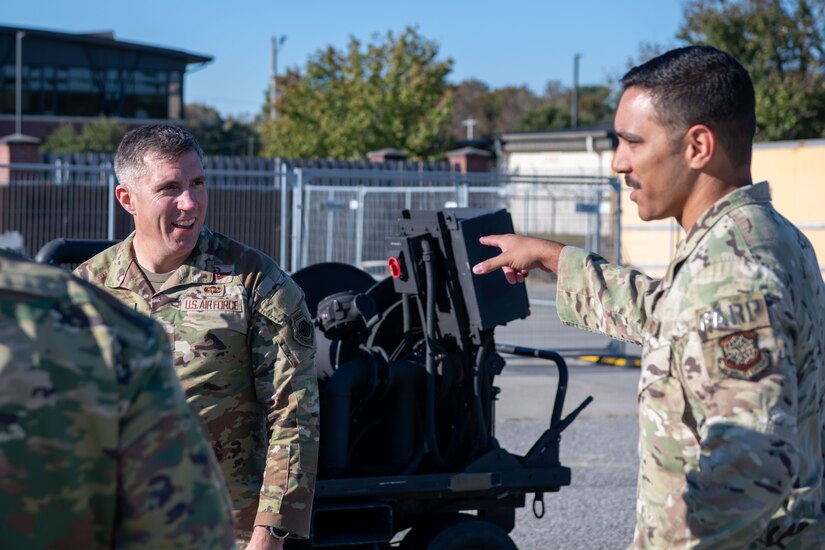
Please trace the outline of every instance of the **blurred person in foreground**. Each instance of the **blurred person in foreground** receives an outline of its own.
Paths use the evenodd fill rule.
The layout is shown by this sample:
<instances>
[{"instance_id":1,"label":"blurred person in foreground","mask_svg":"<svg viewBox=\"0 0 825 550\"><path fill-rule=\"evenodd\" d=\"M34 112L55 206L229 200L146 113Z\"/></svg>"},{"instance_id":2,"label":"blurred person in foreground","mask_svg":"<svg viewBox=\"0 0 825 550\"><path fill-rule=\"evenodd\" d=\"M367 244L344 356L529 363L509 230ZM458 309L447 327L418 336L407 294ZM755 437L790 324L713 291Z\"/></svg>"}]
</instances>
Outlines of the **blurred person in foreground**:
<instances>
[{"instance_id":1,"label":"blurred person in foreground","mask_svg":"<svg viewBox=\"0 0 825 550\"><path fill-rule=\"evenodd\" d=\"M188 400L201 417L225 477L234 508L238 538L249 543L249 548L281 548L286 536L308 537L318 455L318 390L314 364L315 346L314 331L301 289L272 260L260 252L213 231L204 225L208 202L202 150L190 132L171 125L149 125L128 132L119 145L114 162L117 176L116 199L134 219L135 231L123 241L80 265L74 273L108 291L122 302L162 323L172 343L175 366Z\"/></svg>"},{"instance_id":2,"label":"blurred person in foreground","mask_svg":"<svg viewBox=\"0 0 825 550\"><path fill-rule=\"evenodd\" d=\"M233 548L235 543L231 504L219 469L193 410L188 406L172 366L170 350L161 326L127 309L109 295L59 269L31 263L0 250L0 546L11 549L48 548L104 548L121 547L215 549Z\"/></svg>"},{"instance_id":3,"label":"blurred person in foreground","mask_svg":"<svg viewBox=\"0 0 825 550\"><path fill-rule=\"evenodd\" d=\"M521 282L531 268L558 273L557 308L562 322L644 346L638 396L640 407L640 464L635 548L825 548L825 508L823 442L825 380L825 290L815 254L808 239L772 207L768 182L752 184L750 166L755 123L754 90L748 72L730 55L709 47L694 46L673 50L630 70L622 79L623 93L614 119L619 142L612 168L623 175L643 221L673 218L687 231L663 279L652 279L634 270L611 264L598 255L551 241L512 235L486 236L481 243L501 248L501 254L474 267L479 275L502 267L510 283Z\"/></svg>"}]
</instances>

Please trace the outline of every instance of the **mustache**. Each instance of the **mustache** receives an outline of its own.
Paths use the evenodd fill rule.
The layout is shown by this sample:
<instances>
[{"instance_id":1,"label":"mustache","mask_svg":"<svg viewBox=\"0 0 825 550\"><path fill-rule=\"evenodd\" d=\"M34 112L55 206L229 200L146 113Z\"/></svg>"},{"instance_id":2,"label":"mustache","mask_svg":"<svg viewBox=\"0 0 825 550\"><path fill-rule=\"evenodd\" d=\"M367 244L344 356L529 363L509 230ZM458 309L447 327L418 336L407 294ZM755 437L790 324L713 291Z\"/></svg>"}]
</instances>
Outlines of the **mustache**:
<instances>
[{"instance_id":1,"label":"mustache","mask_svg":"<svg viewBox=\"0 0 825 550\"><path fill-rule=\"evenodd\" d=\"M625 175L625 184L630 187L638 189L641 187L641 183L637 180L631 177L632 176Z\"/></svg>"}]
</instances>

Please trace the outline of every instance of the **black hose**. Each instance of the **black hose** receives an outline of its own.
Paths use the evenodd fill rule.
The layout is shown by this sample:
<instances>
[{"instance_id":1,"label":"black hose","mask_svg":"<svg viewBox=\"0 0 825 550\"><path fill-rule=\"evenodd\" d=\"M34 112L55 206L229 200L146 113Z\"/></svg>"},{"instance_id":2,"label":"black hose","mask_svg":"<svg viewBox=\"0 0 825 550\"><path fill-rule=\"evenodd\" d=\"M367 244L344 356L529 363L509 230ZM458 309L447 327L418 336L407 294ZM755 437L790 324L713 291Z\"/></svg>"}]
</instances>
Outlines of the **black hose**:
<instances>
[{"instance_id":1,"label":"black hose","mask_svg":"<svg viewBox=\"0 0 825 550\"><path fill-rule=\"evenodd\" d=\"M374 365L367 361L363 357L347 362L340 366L330 378L324 390L325 402L322 408L322 423L330 428L326 432L324 443L321 447L321 463L337 476L346 473L350 466L350 420L352 416L353 409L351 405L354 391L366 388L371 392L375 389L370 388L374 375Z\"/></svg>"},{"instance_id":2,"label":"black hose","mask_svg":"<svg viewBox=\"0 0 825 550\"><path fill-rule=\"evenodd\" d=\"M479 438L478 445L482 451L486 448L488 440L488 420L483 409L482 401L487 375L485 366L490 340L482 335L482 341L476 355L476 369L474 369L475 378L475 382L474 386L475 390L473 397L474 407L478 428Z\"/></svg>"},{"instance_id":3,"label":"black hose","mask_svg":"<svg viewBox=\"0 0 825 550\"><path fill-rule=\"evenodd\" d=\"M447 470L448 466L440 451L435 425L436 402L435 397L436 370L434 359L433 341L435 337L435 295L436 289L432 247L427 239L422 239L421 244L426 277L426 315L425 319L426 363L427 378L425 392L425 434L430 454L438 467Z\"/></svg>"},{"instance_id":4,"label":"black hose","mask_svg":"<svg viewBox=\"0 0 825 550\"><path fill-rule=\"evenodd\" d=\"M408 294L402 294L401 301L402 299L402 305L403 327L405 344L410 344L411 334L411 325L410 298Z\"/></svg>"}]
</instances>

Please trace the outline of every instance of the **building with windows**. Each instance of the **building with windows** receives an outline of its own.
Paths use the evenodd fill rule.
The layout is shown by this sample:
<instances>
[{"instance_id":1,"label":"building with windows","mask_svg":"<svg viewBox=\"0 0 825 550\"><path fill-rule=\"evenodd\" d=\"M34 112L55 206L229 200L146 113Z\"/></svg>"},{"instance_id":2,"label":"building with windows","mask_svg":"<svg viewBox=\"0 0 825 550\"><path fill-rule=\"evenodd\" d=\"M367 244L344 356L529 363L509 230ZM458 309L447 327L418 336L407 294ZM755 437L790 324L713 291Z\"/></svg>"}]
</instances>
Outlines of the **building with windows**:
<instances>
[{"instance_id":1,"label":"building with windows","mask_svg":"<svg viewBox=\"0 0 825 550\"><path fill-rule=\"evenodd\" d=\"M609 176L613 174L611 166L613 154L617 144L617 138L611 128L587 128L524 132L509 132L496 135L494 145L498 158L499 169L510 173L552 175Z\"/></svg>"},{"instance_id":2,"label":"building with windows","mask_svg":"<svg viewBox=\"0 0 825 550\"><path fill-rule=\"evenodd\" d=\"M0 26L0 136L15 133L17 69L17 44L22 45L22 133L42 139L61 123L68 122L81 125L103 116L115 118L127 126L155 121L183 122L184 114L184 76L188 67L202 65L211 61L211 57L188 52L116 40L111 32L87 34L75 34L34 29ZM22 33L22 39L18 41L18 33Z\"/></svg>"}]
</instances>

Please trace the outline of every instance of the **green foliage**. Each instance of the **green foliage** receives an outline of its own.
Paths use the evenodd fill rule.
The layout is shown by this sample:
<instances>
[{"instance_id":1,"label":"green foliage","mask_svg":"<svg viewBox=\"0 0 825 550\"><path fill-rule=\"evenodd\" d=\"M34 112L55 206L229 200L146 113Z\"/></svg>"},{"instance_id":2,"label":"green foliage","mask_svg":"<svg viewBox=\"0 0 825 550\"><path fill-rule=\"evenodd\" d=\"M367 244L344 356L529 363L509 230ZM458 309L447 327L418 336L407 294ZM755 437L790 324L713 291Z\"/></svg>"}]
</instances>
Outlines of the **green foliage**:
<instances>
[{"instance_id":1,"label":"green foliage","mask_svg":"<svg viewBox=\"0 0 825 550\"><path fill-rule=\"evenodd\" d=\"M81 141L80 136L72 124L66 123L62 123L48 136L40 147L40 151L44 153L76 152L80 152L84 149Z\"/></svg>"},{"instance_id":2,"label":"green foliage","mask_svg":"<svg viewBox=\"0 0 825 550\"><path fill-rule=\"evenodd\" d=\"M571 106L572 90L564 88L557 82L550 82L547 87L544 97L538 104L526 111L519 122L517 129L521 131L535 131L570 128L571 124ZM597 126L612 126L613 114L615 106L612 100L611 89L607 86L581 86L578 91L577 127L581 128Z\"/></svg>"},{"instance_id":3,"label":"green foliage","mask_svg":"<svg viewBox=\"0 0 825 550\"><path fill-rule=\"evenodd\" d=\"M99 119L95 122L84 126L80 134L81 142L84 144L85 152L100 153L111 153L115 152L119 143L125 132L125 127L112 119L103 117Z\"/></svg>"},{"instance_id":4,"label":"green foliage","mask_svg":"<svg viewBox=\"0 0 825 550\"><path fill-rule=\"evenodd\" d=\"M466 80L455 86L455 107L453 112L451 132L454 139L466 139L466 131L461 122L471 118L477 121L475 128L475 138L493 132L538 131L569 128L571 123L570 107L572 91L556 81L549 82L544 94L540 97L525 87L508 86L490 91L486 84L476 80ZM578 91L578 127L611 125L614 107L610 88L606 86L581 86Z\"/></svg>"},{"instance_id":5,"label":"green foliage","mask_svg":"<svg viewBox=\"0 0 825 550\"><path fill-rule=\"evenodd\" d=\"M570 128L571 124L571 119L568 108L560 107L551 103L544 103L527 111L520 120L516 129L519 131L541 131L557 129Z\"/></svg>"},{"instance_id":6,"label":"green foliage","mask_svg":"<svg viewBox=\"0 0 825 550\"><path fill-rule=\"evenodd\" d=\"M363 47L360 41L352 37L346 51L339 51L330 46L312 56L303 70L291 70L278 79L277 120L265 123L262 129L265 155L285 157L362 159L368 151L389 147L407 152L411 157L434 158L446 149L453 96L446 79L452 68L452 60L439 61L437 44L419 35L415 29L408 28L398 36L390 32L382 39Z\"/></svg>"},{"instance_id":7,"label":"green foliage","mask_svg":"<svg viewBox=\"0 0 825 550\"><path fill-rule=\"evenodd\" d=\"M258 153L260 140L254 122L248 122L231 117L223 118L217 110L206 105L195 103L186 105L185 123L187 127L197 139L206 154L215 155L244 155L253 156Z\"/></svg>"},{"instance_id":8,"label":"green foliage","mask_svg":"<svg viewBox=\"0 0 825 550\"><path fill-rule=\"evenodd\" d=\"M505 132L515 130L525 113L531 108L539 104L541 99L524 86L507 86L492 90L483 82L476 80L465 80L454 87L455 104L452 113L450 135L455 140L462 140L467 138L467 128L463 122L470 119L475 120L473 134L475 138L495 132Z\"/></svg>"},{"instance_id":9,"label":"green foliage","mask_svg":"<svg viewBox=\"0 0 825 550\"><path fill-rule=\"evenodd\" d=\"M91 153L114 153L120 140L125 132L124 126L110 118L101 117L94 122L85 125L79 134L72 124L66 123L62 124L50 134L40 148L41 152L66 153L86 152Z\"/></svg>"},{"instance_id":10,"label":"green foliage","mask_svg":"<svg viewBox=\"0 0 825 550\"><path fill-rule=\"evenodd\" d=\"M823 45L825 41L825 0L691 0L685 4L683 25L677 38L692 44L707 44L731 53L750 71L756 92L757 141L799 139L825 136L825 67L823 63Z\"/></svg>"}]
</instances>

